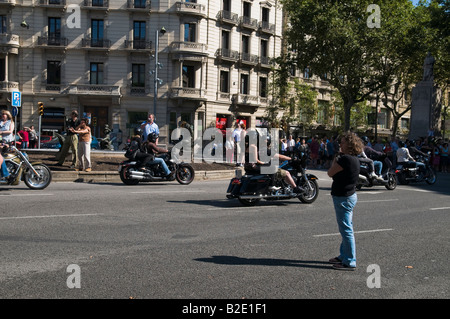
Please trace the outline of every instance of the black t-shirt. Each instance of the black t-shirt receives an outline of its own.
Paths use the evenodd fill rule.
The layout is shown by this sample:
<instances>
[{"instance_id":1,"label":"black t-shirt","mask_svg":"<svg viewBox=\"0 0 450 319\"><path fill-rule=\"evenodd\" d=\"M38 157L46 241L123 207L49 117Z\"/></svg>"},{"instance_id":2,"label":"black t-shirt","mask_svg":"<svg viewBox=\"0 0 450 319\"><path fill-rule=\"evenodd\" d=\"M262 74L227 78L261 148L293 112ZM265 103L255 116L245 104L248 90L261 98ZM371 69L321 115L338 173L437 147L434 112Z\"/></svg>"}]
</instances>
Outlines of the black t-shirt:
<instances>
[{"instance_id":1,"label":"black t-shirt","mask_svg":"<svg viewBox=\"0 0 450 319\"><path fill-rule=\"evenodd\" d=\"M345 196L347 197L353 195L355 192L355 187L358 180L359 173L360 169L360 164L358 158L354 156L348 155L341 155L336 158L338 164L344 169L337 173L332 177L333 181L331 191L332 196Z\"/></svg>"}]
</instances>

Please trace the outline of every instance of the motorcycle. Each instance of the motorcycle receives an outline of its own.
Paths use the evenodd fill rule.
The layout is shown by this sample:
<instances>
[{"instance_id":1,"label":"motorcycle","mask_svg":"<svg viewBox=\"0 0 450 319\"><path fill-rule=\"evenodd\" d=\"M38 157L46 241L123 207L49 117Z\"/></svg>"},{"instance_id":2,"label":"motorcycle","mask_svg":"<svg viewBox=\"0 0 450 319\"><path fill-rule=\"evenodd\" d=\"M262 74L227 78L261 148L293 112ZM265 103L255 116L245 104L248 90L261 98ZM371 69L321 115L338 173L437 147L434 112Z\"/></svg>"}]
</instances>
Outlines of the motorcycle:
<instances>
[{"instance_id":1,"label":"motorcycle","mask_svg":"<svg viewBox=\"0 0 450 319\"><path fill-rule=\"evenodd\" d=\"M157 156L164 160L168 168L172 172L176 172L168 177L165 176L166 174L163 168L159 163L151 162L146 165L147 171L145 172L137 169L139 163L135 160L128 160L120 163L118 170L122 182L127 185L136 185L140 182L172 181L176 179L181 185L188 185L194 180L195 172L193 168L190 164L182 162L178 163L171 158L171 152Z\"/></svg>"},{"instance_id":2,"label":"motorcycle","mask_svg":"<svg viewBox=\"0 0 450 319\"><path fill-rule=\"evenodd\" d=\"M377 185L381 185L385 186L389 190L394 190L397 185L397 180L395 174L391 169L392 168L392 164L389 160L385 158L382 162L382 167L381 176L384 180L374 179L369 176L368 164L364 162L360 162L360 172L358 181L356 185L356 189L359 190L363 187L372 187Z\"/></svg>"},{"instance_id":3,"label":"motorcycle","mask_svg":"<svg viewBox=\"0 0 450 319\"><path fill-rule=\"evenodd\" d=\"M253 174L247 170L244 176L241 170L236 170L236 177L232 178L229 184L226 197L229 199L237 198L244 206L255 206L261 199L270 200L279 200L297 198L304 203L313 203L317 198L319 193L318 178L314 175L310 174L306 174L305 164L306 158L296 159L289 161L284 161L280 166L280 168L287 170L291 175L296 185L302 188L303 192L299 194L292 193L292 187L282 179L278 180L271 174Z\"/></svg>"},{"instance_id":4,"label":"motorcycle","mask_svg":"<svg viewBox=\"0 0 450 319\"><path fill-rule=\"evenodd\" d=\"M22 179L28 187L33 190L41 190L47 187L51 183L52 177L51 171L45 164L38 162L30 163L28 155L24 152L22 152L14 146L10 146L9 148L3 148L2 154L6 166L9 173L9 177L4 177L0 179L0 185L18 185Z\"/></svg>"},{"instance_id":5,"label":"motorcycle","mask_svg":"<svg viewBox=\"0 0 450 319\"><path fill-rule=\"evenodd\" d=\"M421 182L425 181L427 184L431 185L435 183L437 178L435 172L431 167L429 163L429 156L419 155L415 156L415 161L425 164L425 172L422 172L415 162L399 163L396 168L395 173L397 177L400 184L405 184Z\"/></svg>"}]
</instances>

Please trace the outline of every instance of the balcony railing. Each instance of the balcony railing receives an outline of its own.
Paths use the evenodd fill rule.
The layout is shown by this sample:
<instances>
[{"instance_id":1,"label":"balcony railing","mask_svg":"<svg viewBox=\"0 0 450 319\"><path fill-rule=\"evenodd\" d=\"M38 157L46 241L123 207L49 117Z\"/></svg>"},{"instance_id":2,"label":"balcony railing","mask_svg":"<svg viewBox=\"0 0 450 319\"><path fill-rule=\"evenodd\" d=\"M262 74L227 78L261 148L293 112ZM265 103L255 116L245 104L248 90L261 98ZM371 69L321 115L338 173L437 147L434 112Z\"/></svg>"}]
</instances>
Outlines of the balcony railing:
<instances>
[{"instance_id":1,"label":"balcony railing","mask_svg":"<svg viewBox=\"0 0 450 319\"><path fill-rule=\"evenodd\" d=\"M206 16L206 12L204 4L200 4L191 2L177 2L175 6L176 10L177 13L182 14L190 14L195 15Z\"/></svg>"},{"instance_id":2,"label":"balcony railing","mask_svg":"<svg viewBox=\"0 0 450 319\"><path fill-rule=\"evenodd\" d=\"M254 95L244 94L238 93L240 94L233 94L233 99L235 104L240 105L247 105L258 106L259 104L259 100L258 96Z\"/></svg>"},{"instance_id":3,"label":"balcony railing","mask_svg":"<svg viewBox=\"0 0 450 319\"><path fill-rule=\"evenodd\" d=\"M152 41L140 40L132 40L134 41L125 40L125 41L124 45L126 49L143 50L152 50Z\"/></svg>"},{"instance_id":4,"label":"balcony railing","mask_svg":"<svg viewBox=\"0 0 450 319\"><path fill-rule=\"evenodd\" d=\"M274 33L275 35L275 24L270 23L265 21L260 21L258 24L258 25L260 32L262 32L273 35Z\"/></svg>"},{"instance_id":5,"label":"balcony railing","mask_svg":"<svg viewBox=\"0 0 450 319\"><path fill-rule=\"evenodd\" d=\"M224 48L219 48L216 52L216 56L220 59L228 61L235 62L239 59L239 52L237 51L232 50Z\"/></svg>"},{"instance_id":6,"label":"balcony railing","mask_svg":"<svg viewBox=\"0 0 450 319\"><path fill-rule=\"evenodd\" d=\"M109 0L84 0L83 5L83 7L87 8L98 9L108 9L109 7Z\"/></svg>"},{"instance_id":7,"label":"balcony railing","mask_svg":"<svg viewBox=\"0 0 450 319\"><path fill-rule=\"evenodd\" d=\"M205 44L195 42L191 42L175 41L177 42L172 42L170 46L170 51L173 53L182 53L182 52L195 54L204 55L208 55L207 49L207 45Z\"/></svg>"},{"instance_id":8,"label":"balcony railing","mask_svg":"<svg viewBox=\"0 0 450 319\"><path fill-rule=\"evenodd\" d=\"M151 10L151 0L128 0L127 3L127 7L128 9L145 10Z\"/></svg>"},{"instance_id":9,"label":"balcony railing","mask_svg":"<svg viewBox=\"0 0 450 319\"><path fill-rule=\"evenodd\" d=\"M58 36L49 36L45 37L41 36L38 36L38 39L37 44L40 46L47 46L62 47L67 46L68 42L67 38L62 37Z\"/></svg>"},{"instance_id":10,"label":"balcony railing","mask_svg":"<svg viewBox=\"0 0 450 319\"><path fill-rule=\"evenodd\" d=\"M240 27L249 29L256 30L258 29L258 26L257 19L252 18L244 16L241 16L240 19Z\"/></svg>"},{"instance_id":11,"label":"balcony railing","mask_svg":"<svg viewBox=\"0 0 450 319\"><path fill-rule=\"evenodd\" d=\"M197 88L178 87L174 87L170 89L170 98L177 99L202 100L206 100L206 94L205 90Z\"/></svg>"},{"instance_id":12,"label":"balcony railing","mask_svg":"<svg viewBox=\"0 0 450 319\"><path fill-rule=\"evenodd\" d=\"M120 95L120 86L116 86L99 84L71 84L69 87L69 94L93 95L121 96Z\"/></svg>"},{"instance_id":13,"label":"balcony railing","mask_svg":"<svg viewBox=\"0 0 450 319\"><path fill-rule=\"evenodd\" d=\"M239 22L239 18L238 14L230 12L225 10L220 10L222 11L219 11L217 16L218 20L222 22L222 23L226 23L234 25L237 25Z\"/></svg>"},{"instance_id":14,"label":"balcony railing","mask_svg":"<svg viewBox=\"0 0 450 319\"><path fill-rule=\"evenodd\" d=\"M66 4L66 0L39 0L40 5L50 7L57 7L55 8L64 7Z\"/></svg>"},{"instance_id":15,"label":"balcony railing","mask_svg":"<svg viewBox=\"0 0 450 319\"><path fill-rule=\"evenodd\" d=\"M258 64L260 68L272 68L273 64L273 59L269 57L265 56L261 56L260 58L259 56L259 64Z\"/></svg>"},{"instance_id":16,"label":"balcony railing","mask_svg":"<svg viewBox=\"0 0 450 319\"><path fill-rule=\"evenodd\" d=\"M240 60L239 58L240 63L250 65L257 65L259 61L259 57L256 55L255 55L248 53L240 53Z\"/></svg>"},{"instance_id":17,"label":"balcony railing","mask_svg":"<svg viewBox=\"0 0 450 319\"><path fill-rule=\"evenodd\" d=\"M82 47L85 48L93 48L106 49L110 48L111 43L110 40L104 39L95 39L85 38L87 39L82 39Z\"/></svg>"},{"instance_id":18,"label":"balcony railing","mask_svg":"<svg viewBox=\"0 0 450 319\"><path fill-rule=\"evenodd\" d=\"M19 82L7 81L0 81L0 91L7 92L9 92L13 90L17 90L19 87Z\"/></svg>"}]
</instances>

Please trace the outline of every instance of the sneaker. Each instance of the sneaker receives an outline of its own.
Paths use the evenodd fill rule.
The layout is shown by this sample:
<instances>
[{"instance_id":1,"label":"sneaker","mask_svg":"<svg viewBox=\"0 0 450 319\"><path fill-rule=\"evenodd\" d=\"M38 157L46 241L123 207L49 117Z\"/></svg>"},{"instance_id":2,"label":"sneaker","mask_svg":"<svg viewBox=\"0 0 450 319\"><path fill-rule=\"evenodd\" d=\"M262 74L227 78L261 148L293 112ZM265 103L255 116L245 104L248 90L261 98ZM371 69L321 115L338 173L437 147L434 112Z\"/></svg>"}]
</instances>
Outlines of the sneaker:
<instances>
[{"instance_id":1,"label":"sneaker","mask_svg":"<svg viewBox=\"0 0 450 319\"><path fill-rule=\"evenodd\" d=\"M269 190L273 191L277 191L281 189L281 187L274 186L270 186L269 189Z\"/></svg>"},{"instance_id":2,"label":"sneaker","mask_svg":"<svg viewBox=\"0 0 450 319\"><path fill-rule=\"evenodd\" d=\"M89 172L93 170L90 168L86 168L86 170L84 171Z\"/></svg>"},{"instance_id":3,"label":"sneaker","mask_svg":"<svg viewBox=\"0 0 450 319\"><path fill-rule=\"evenodd\" d=\"M336 270L348 271L352 271L356 270L356 267L353 267L340 263L336 264L334 264L333 263L332 268Z\"/></svg>"}]
</instances>

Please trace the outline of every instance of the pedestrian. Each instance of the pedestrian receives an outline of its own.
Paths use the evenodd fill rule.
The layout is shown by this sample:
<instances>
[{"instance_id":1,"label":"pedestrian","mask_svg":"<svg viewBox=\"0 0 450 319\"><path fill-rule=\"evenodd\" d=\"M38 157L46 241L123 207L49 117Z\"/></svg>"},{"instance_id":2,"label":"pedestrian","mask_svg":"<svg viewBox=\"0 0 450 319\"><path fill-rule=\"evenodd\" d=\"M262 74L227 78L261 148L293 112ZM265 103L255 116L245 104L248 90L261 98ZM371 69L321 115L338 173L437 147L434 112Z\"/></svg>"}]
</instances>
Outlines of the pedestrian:
<instances>
[{"instance_id":1,"label":"pedestrian","mask_svg":"<svg viewBox=\"0 0 450 319\"><path fill-rule=\"evenodd\" d=\"M24 128L17 132L17 133L20 139L21 143L21 148L24 149L28 148L29 144L29 134L27 129L25 128Z\"/></svg>"},{"instance_id":2,"label":"pedestrian","mask_svg":"<svg viewBox=\"0 0 450 319\"><path fill-rule=\"evenodd\" d=\"M12 116L10 112L6 110L1 111L0 130L3 144L11 145L14 141L14 122Z\"/></svg>"},{"instance_id":3,"label":"pedestrian","mask_svg":"<svg viewBox=\"0 0 450 319\"><path fill-rule=\"evenodd\" d=\"M311 154L310 152L310 154L313 168L316 168L318 164L319 155L319 151L320 145L318 141L318 136L316 135L313 137L312 138L309 146Z\"/></svg>"},{"instance_id":4,"label":"pedestrian","mask_svg":"<svg viewBox=\"0 0 450 319\"><path fill-rule=\"evenodd\" d=\"M72 152L72 162L70 168L75 168L78 156L78 138L77 134L72 132L71 129L72 128L76 129L80 124L80 120L78 118L78 113L75 109L71 114L71 119L67 121L66 126L67 124L67 134L62 147L58 163L57 162L56 166L62 166L64 163L70 148Z\"/></svg>"},{"instance_id":5,"label":"pedestrian","mask_svg":"<svg viewBox=\"0 0 450 319\"><path fill-rule=\"evenodd\" d=\"M441 171L446 173L447 171L448 173L449 156L449 152L448 143L446 142L442 145L441 150L441 164L440 162L441 167Z\"/></svg>"},{"instance_id":6,"label":"pedestrian","mask_svg":"<svg viewBox=\"0 0 450 319\"><path fill-rule=\"evenodd\" d=\"M87 123L88 123L88 119L84 118L80 120L80 125L76 129L70 128L70 132L78 134L79 138L78 147L78 167L76 171L83 171L89 172L92 170L91 165L90 153L91 149L90 145L92 136L91 135L91 130Z\"/></svg>"},{"instance_id":7,"label":"pedestrian","mask_svg":"<svg viewBox=\"0 0 450 319\"><path fill-rule=\"evenodd\" d=\"M355 134L351 132L347 132L342 135L340 139L340 150L341 154L335 157L327 175L333 179L331 191L338 226L342 239L339 256L328 260L333 264L333 268L337 270L356 270L356 250L353 226L353 210L357 202L356 185L358 180L360 165L357 155L362 152L364 146L360 138Z\"/></svg>"},{"instance_id":8,"label":"pedestrian","mask_svg":"<svg viewBox=\"0 0 450 319\"><path fill-rule=\"evenodd\" d=\"M226 162L229 163L233 163L234 155L234 143L233 138L231 134L227 134L227 138L225 143L226 155Z\"/></svg>"},{"instance_id":9,"label":"pedestrian","mask_svg":"<svg viewBox=\"0 0 450 319\"><path fill-rule=\"evenodd\" d=\"M242 154L245 154L241 147L241 142L240 144L241 138L241 133L242 129L241 128L241 124L238 123L232 135L234 143L236 147L236 157L237 161L236 166L242 166L244 165L240 162L240 158L242 157Z\"/></svg>"},{"instance_id":10,"label":"pedestrian","mask_svg":"<svg viewBox=\"0 0 450 319\"><path fill-rule=\"evenodd\" d=\"M437 143L434 143L431 162L432 165L434 170L437 172L439 171L440 161L440 148Z\"/></svg>"},{"instance_id":11,"label":"pedestrian","mask_svg":"<svg viewBox=\"0 0 450 319\"><path fill-rule=\"evenodd\" d=\"M294 140L292 135L289 135L289 137L287 141L287 149L289 153L289 156L292 156L294 150L295 144L295 140Z\"/></svg>"},{"instance_id":12,"label":"pedestrian","mask_svg":"<svg viewBox=\"0 0 450 319\"><path fill-rule=\"evenodd\" d=\"M32 125L28 128L27 128L29 135L29 148L34 149L32 148L36 148L37 139L37 135L35 130L34 125Z\"/></svg>"},{"instance_id":13,"label":"pedestrian","mask_svg":"<svg viewBox=\"0 0 450 319\"><path fill-rule=\"evenodd\" d=\"M158 135L158 140L157 138L156 144L158 144L159 138L159 128L157 124L155 122L155 115L153 114L149 114L147 121L146 121L141 124L141 128L143 132L142 141L143 142L147 141L147 138L149 134L154 133Z\"/></svg>"}]
</instances>

